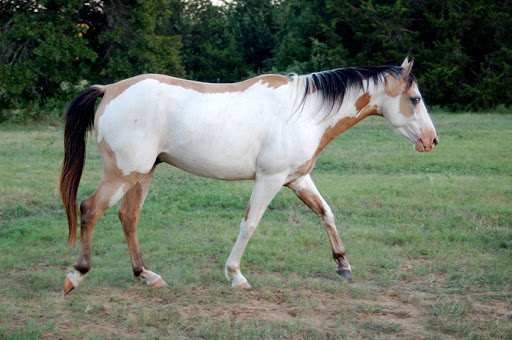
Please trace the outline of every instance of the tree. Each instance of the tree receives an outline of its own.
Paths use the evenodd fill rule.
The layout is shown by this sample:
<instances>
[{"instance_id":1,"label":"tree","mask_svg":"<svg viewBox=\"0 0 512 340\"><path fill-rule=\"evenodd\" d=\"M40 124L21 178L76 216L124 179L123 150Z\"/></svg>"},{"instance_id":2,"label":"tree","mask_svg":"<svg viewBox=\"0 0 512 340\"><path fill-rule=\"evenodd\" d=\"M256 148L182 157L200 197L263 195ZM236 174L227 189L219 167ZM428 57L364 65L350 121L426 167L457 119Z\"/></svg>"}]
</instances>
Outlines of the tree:
<instances>
[{"instance_id":1,"label":"tree","mask_svg":"<svg viewBox=\"0 0 512 340\"><path fill-rule=\"evenodd\" d=\"M277 16L280 6L271 0L239 0L230 2L226 5L227 19L229 23L228 30L235 38L242 54L246 70L251 73L259 74L271 71L273 66L273 52L276 41L276 34L279 29L277 21Z\"/></svg>"},{"instance_id":2,"label":"tree","mask_svg":"<svg viewBox=\"0 0 512 340\"><path fill-rule=\"evenodd\" d=\"M181 60L180 51L182 47L181 35L167 35L165 27L172 14L170 10L171 1L163 0L154 1L146 0L127 1L113 0L105 0L103 6L104 18L106 25L99 30L98 41L102 45L104 62L99 73L103 79L113 81L133 76L142 73L160 73L178 76L185 76L185 71Z\"/></svg>"},{"instance_id":3,"label":"tree","mask_svg":"<svg viewBox=\"0 0 512 340\"><path fill-rule=\"evenodd\" d=\"M213 82L227 82L236 81L247 75L243 57L243 52L239 43L230 29L226 14L226 6L214 6L210 0L190 0L185 3L178 28L183 37L183 48L182 52L185 67L188 73L186 77L190 79Z\"/></svg>"},{"instance_id":4,"label":"tree","mask_svg":"<svg viewBox=\"0 0 512 340\"><path fill-rule=\"evenodd\" d=\"M339 36L332 31L332 19L329 9L325 0L304 1L300 0L284 0L281 5L280 23L281 28L277 35L277 43L274 56L276 69L301 73L342 67L346 66L346 51Z\"/></svg>"},{"instance_id":5,"label":"tree","mask_svg":"<svg viewBox=\"0 0 512 340\"><path fill-rule=\"evenodd\" d=\"M512 99L506 90L512 79L510 68L512 61L510 50L512 43L512 37L508 32L512 15L512 7L508 1L496 1L490 2L479 0L454 0L447 2L438 0L426 2L418 10L417 14L422 16L423 20L418 20L415 28L419 33L420 47L417 57L425 62L421 70L420 79L425 85L425 91L431 98L434 103L458 110L478 110L495 107L499 104L512 105Z\"/></svg>"},{"instance_id":6,"label":"tree","mask_svg":"<svg viewBox=\"0 0 512 340\"><path fill-rule=\"evenodd\" d=\"M333 29L340 38L348 52L347 59L351 65L382 64L395 64L407 55L416 57L415 69L428 102L457 110L480 110L497 106L499 104L512 105L512 98L505 93L512 76L510 72L511 58L512 35L508 34L512 7L507 1L461 0L404 1L398 0L384 1L362 0L329 0L328 5L333 21Z\"/></svg>"},{"instance_id":7,"label":"tree","mask_svg":"<svg viewBox=\"0 0 512 340\"><path fill-rule=\"evenodd\" d=\"M107 83L143 73L161 73L209 82L232 82L257 74L269 72L291 72L304 73L341 67L399 63L407 55L416 57L415 70L427 102L455 110L486 110L502 104L512 108L512 96L507 92L512 79L512 36L509 32L512 7L509 1L461 0L412 1L408 0L226 0L215 6L210 0L90 0L83 2L75 0L0 0L0 104L4 117L14 117L21 108L33 117L43 108L47 110L60 109L81 88L89 83Z\"/></svg>"},{"instance_id":8,"label":"tree","mask_svg":"<svg viewBox=\"0 0 512 340\"><path fill-rule=\"evenodd\" d=\"M88 63L94 60L97 55L90 47L84 37L88 29L87 25L82 25L77 13L83 5L82 1L72 0L39 1L19 1L14 5L8 2L1 2L1 13L0 17L3 33L0 37L0 104L2 108L14 108L19 109L31 106L32 115L37 115L36 108L42 103L61 94L60 85L66 81L79 79L89 71Z\"/></svg>"}]
</instances>

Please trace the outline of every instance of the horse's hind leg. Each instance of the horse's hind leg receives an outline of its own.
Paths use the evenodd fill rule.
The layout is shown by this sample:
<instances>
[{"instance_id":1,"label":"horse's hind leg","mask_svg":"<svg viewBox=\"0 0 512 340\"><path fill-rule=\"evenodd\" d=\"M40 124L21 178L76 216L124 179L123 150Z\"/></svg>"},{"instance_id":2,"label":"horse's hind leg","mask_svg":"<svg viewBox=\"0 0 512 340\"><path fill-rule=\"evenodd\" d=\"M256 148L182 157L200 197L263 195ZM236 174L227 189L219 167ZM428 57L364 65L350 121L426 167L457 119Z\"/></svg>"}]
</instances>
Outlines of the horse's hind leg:
<instances>
[{"instance_id":1,"label":"horse's hind leg","mask_svg":"<svg viewBox=\"0 0 512 340\"><path fill-rule=\"evenodd\" d=\"M123 196L140 178L141 174L135 174L128 176L121 176L115 171L105 171L103 179L98 187L91 196L82 202L80 206L81 215L80 240L80 250L78 260L74 267L76 272L68 274L65 281L65 294L77 287L91 267L91 262L92 240L93 230L97 222L107 209L119 201Z\"/></svg>"},{"instance_id":2,"label":"horse's hind leg","mask_svg":"<svg viewBox=\"0 0 512 340\"><path fill-rule=\"evenodd\" d=\"M143 277L148 285L153 286L166 286L165 281L157 274L147 269L143 261L137 234L137 227L141 208L148 193L150 183L155 167L138 182L126 193L118 210L118 214L122 224L131 259L134 275L137 277Z\"/></svg>"},{"instance_id":3,"label":"horse's hind leg","mask_svg":"<svg viewBox=\"0 0 512 340\"><path fill-rule=\"evenodd\" d=\"M324 226L326 230L331 243L333 258L337 264L337 273L349 280L352 280L350 263L346 260L345 249L341 241L335 226L334 216L330 208L318 191L310 176L307 175L292 182L287 185L309 208L315 212L320 219L324 222Z\"/></svg>"}]
</instances>

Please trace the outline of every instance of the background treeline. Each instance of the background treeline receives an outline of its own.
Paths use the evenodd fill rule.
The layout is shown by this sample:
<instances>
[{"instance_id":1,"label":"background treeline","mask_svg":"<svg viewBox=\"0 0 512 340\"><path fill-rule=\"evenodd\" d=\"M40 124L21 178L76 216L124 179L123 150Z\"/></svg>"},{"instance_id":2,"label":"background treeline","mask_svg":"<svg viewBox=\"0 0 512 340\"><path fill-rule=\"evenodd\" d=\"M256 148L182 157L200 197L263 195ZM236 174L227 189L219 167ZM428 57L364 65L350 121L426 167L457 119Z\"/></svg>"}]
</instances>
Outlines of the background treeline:
<instances>
[{"instance_id":1,"label":"background treeline","mask_svg":"<svg viewBox=\"0 0 512 340\"><path fill-rule=\"evenodd\" d=\"M237 81L261 73L302 73L355 65L399 64L408 53L416 58L415 70L428 103L453 110L493 110L510 111L512 71L512 4L508 1L468 0L366 1L360 0L233 0L216 7L208 0L126 0L0 0L0 120L23 120L49 114L60 115L62 108L76 93L92 83L108 83L146 72L161 73L202 81L219 82Z\"/></svg>"}]
</instances>

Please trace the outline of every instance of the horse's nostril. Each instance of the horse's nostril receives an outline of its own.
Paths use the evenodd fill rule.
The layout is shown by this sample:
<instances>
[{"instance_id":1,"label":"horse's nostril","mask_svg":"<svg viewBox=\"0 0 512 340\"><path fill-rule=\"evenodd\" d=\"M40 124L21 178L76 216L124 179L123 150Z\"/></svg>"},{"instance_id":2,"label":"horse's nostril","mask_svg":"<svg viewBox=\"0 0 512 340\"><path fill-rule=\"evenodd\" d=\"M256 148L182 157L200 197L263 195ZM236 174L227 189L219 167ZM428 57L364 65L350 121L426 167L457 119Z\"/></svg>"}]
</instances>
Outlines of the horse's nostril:
<instances>
[{"instance_id":1,"label":"horse's nostril","mask_svg":"<svg viewBox=\"0 0 512 340\"><path fill-rule=\"evenodd\" d=\"M438 144L438 139L436 138L433 139L433 144L436 145Z\"/></svg>"}]
</instances>

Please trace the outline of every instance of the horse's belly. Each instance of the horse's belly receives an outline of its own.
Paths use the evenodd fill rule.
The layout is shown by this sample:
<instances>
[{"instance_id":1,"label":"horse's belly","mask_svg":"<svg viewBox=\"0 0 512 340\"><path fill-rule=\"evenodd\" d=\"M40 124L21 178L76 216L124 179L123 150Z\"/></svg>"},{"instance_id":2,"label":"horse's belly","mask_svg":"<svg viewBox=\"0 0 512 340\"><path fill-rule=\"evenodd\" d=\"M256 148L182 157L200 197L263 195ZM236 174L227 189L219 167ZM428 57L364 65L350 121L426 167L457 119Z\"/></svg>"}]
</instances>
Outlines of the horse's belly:
<instances>
[{"instance_id":1,"label":"horse's belly","mask_svg":"<svg viewBox=\"0 0 512 340\"><path fill-rule=\"evenodd\" d=\"M179 150L165 151L158 156L160 160L193 174L203 177L226 180L249 180L255 178L255 168L256 160L248 154L243 155L231 154L217 150L213 150L209 148L206 150L199 150L189 147L183 147Z\"/></svg>"}]
</instances>

